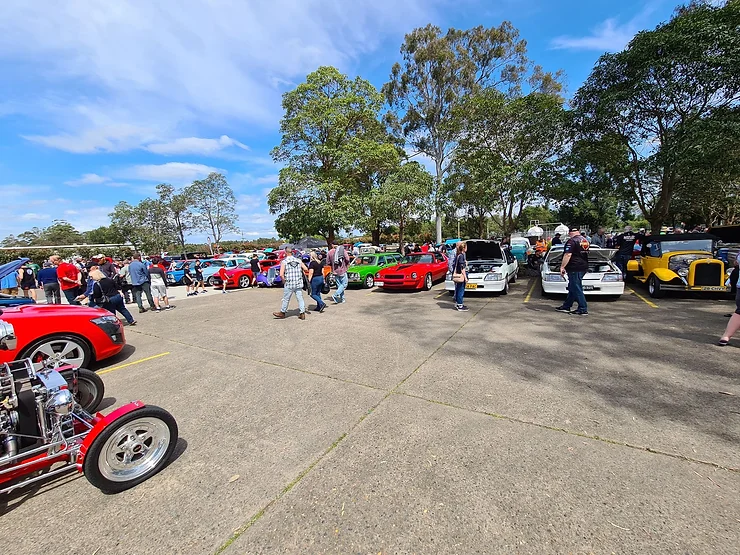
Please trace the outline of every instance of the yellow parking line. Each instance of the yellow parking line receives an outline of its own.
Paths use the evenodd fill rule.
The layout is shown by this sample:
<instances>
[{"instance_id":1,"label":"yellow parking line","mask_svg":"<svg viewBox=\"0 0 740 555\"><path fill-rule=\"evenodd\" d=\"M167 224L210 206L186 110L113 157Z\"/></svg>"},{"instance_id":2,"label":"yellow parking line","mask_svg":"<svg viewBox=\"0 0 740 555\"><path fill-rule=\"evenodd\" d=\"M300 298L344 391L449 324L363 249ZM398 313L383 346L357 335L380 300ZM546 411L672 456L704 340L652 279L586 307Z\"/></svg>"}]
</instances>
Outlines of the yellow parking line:
<instances>
[{"instance_id":1,"label":"yellow parking line","mask_svg":"<svg viewBox=\"0 0 740 555\"><path fill-rule=\"evenodd\" d=\"M528 303L532 295L534 289L537 283L537 280L535 279L527 293L523 302Z\"/></svg>"},{"instance_id":2,"label":"yellow parking line","mask_svg":"<svg viewBox=\"0 0 740 555\"><path fill-rule=\"evenodd\" d=\"M98 375L109 373L129 366L144 362L164 356L170 354L170 352L166 352L159 354L148 357L135 361L114 367L102 370L97 372Z\"/></svg>"},{"instance_id":3,"label":"yellow parking line","mask_svg":"<svg viewBox=\"0 0 740 555\"><path fill-rule=\"evenodd\" d=\"M445 289L443 292L436 296L435 295L435 299L439 298L446 294L447 292Z\"/></svg>"},{"instance_id":4,"label":"yellow parking line","mask_svg":"<svg viewBox=\"0 0 740 555\"><path fill-rule=\"evenodd\" d=\"M633 289L630 287L628 287L629 291L630 291L649 306L652 308L659 308L659 306L646 298L642 295L638 293Z\"/></svg>"}]
</instances>

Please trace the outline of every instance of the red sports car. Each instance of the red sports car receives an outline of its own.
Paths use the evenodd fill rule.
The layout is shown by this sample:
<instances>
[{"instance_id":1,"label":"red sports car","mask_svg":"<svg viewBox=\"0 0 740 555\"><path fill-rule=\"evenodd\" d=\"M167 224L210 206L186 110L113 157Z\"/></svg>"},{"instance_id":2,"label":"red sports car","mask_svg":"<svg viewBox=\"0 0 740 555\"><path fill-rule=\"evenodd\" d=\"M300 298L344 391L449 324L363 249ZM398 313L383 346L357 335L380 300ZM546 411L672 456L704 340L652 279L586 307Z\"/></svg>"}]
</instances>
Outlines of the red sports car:
<instances>
[{"instance_id":1,"label":"red sports car","mask_svg":"<svg viewBox=\"0 0 740 555\"><path fill-rule=\"evenodd\" d=\"M224 271L228 279L226 286L228 288L245 288L254 282L254 276L249 263L239 264L236 268ZM221 272L213 275L212 280L214 287L221 288L223 282L221 276Z\"/></svg>"},{"instance_id":2,"label":"red sports car","mask_svg":"<svg viewBox=\"0 0 740 555\"><path fill-rule=\"evenodd\" d=\"M414 253L402 258L401 262L397 265L382 269L376 274L375 285L386 289L422 289L429 290L435 281L444 280L448 270L448 262L446 256L441 253Z\"/></svg>"},{"instance_id":3,"label":"red sports car","mask_svg":"<svg viewBox=\"0 0 740 555\"><path fill-rule=\"evenodd\" d=\"M88 367L92 361L99 361L119 353L126 343L123 328L117 317L104 309L65 305L24 305L15 307L3 308L0 314L0 320L13 325L17 339L16 349L0 351L0 363L26 358L31 358L35 368L41 369L45 360L49 359L60 364L70 364L77 367Z\"/></svg>"}]
</instances>

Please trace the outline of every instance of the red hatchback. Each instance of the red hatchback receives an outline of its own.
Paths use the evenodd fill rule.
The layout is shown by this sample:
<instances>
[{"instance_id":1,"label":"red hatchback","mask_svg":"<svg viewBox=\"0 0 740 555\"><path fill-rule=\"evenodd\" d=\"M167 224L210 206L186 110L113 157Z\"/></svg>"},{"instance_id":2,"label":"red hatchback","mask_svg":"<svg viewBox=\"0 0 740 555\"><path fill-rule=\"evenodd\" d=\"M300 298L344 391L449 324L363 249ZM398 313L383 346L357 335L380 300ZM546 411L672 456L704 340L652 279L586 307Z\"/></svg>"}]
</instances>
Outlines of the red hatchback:
<instances>
[{"instance_id":1,"label":"red hatchback","mask_svg":"<svg viewBox=\"0 0 740 555\"><path fill-rule=\"evenodd\" d=\"M119 353L126 343L123 328L117 317L105 309L71 305L25 305L7 308L3 308L0 314L0 320L12 325L17 339L17 344L14 350L0 351L0 363L26 358L31 358L36 368L40 369L45 361L55 362L80 367L88 367L91 362L105 359Z\"/></svg>"},{"instance_id":2,"label":"red hatchback","mask_svg":"<svg viewBox=\"0 0 740 555\"><path fill-rule=\"evenodd\" d=\"M422 289L429 290L435 281L444 280L448 270L448 264L446 256L441 253L414 253L402 258L401 262L397 265L381 269L376 276L375 285L387 289L412 289L417 290Z\"/></svg>"}]
</instances>

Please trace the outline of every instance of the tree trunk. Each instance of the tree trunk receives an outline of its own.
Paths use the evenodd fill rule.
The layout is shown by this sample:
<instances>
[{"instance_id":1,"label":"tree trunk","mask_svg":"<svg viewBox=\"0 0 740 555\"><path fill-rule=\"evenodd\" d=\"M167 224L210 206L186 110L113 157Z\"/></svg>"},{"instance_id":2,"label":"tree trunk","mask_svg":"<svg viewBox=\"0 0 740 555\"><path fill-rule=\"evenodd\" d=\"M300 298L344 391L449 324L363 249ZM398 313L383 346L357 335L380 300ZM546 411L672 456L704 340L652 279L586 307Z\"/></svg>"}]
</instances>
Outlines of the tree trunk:
<instances>
[{"instance_id":1,"label":"tree trunk","mask_svg":"<svg viewBox=\"0 0 740 555\"><path fill-rule=\"evenodd\" d=\"M404 219L402 215L399 219L399 251L402 255L403 253L403 243L404 223Z\"/></svg>"},{"instance_id":2,"label":"tree trunk","mask_svg":"<svg viewBox=\"0 0 740 555\"><path fill-rule=\"evenodd\" d=\"M434 194L435 210L435 219L436 241L437 244L442 243L442 216L440 212L439 197L442 185L442 165L439 159L435 161L436 177L436 189Z\"/></svg>"},{"instance_id":3,"label":"tree trunk","mask_svg":"<svg viewBox=\"0 0 740 555\"><path fill-rule=\"evenodd\" d=\"M379 246L380 242L380 237L381 233L380 226L377 226L376 228L371 231L371 241L373 245L378 246Z\"/></svg>"},{"instance_id":4,"label":"tree trunk","mask_svg":"<svg viewBox=\"0 0 740 555\"><path fill-rule=\"evenodd\" d=\"M330 229L326 237L326 238L329 250L330 249L334 246L335 240L335 233L334 229Z\"/></svg>"}]
</instances>

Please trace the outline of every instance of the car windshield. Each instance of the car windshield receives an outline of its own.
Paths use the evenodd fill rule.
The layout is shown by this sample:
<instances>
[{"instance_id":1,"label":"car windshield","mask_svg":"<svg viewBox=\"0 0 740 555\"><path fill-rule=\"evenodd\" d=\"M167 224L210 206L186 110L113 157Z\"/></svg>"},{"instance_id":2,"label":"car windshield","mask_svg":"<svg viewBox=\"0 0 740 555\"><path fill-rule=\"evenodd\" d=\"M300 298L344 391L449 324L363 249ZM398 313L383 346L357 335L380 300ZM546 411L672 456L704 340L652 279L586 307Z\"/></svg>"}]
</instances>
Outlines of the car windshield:
<instances>
[{"instance_id":1,"label":"car windshield","mask_svg":"<svg viewBox=\"0 0 740 555\"><path fill-rule=\"evenodd\" d=\"M251 268L251 264L246 262L241 262L243 263L238 264L238 268L248 269Z\"/></svg>"},{"instance_id":2,"label":"car windshield","mask_svg":"<svg viewBox=\"0 0 740 555\"><path fill-rule=\"evenodd\" d=\"M663 241L659 243L661 252L665 253L681 251L701 251L712 252L712 239L693 240L674 241Z\"/></svg>"},{"instance_id":3,"label":"car windshield","mask_svg":"<svg viewBox=\"0 0 740 555\"><path fill-rule=\"evenodd\" d=\"M211 267L209 266L216 267L222 267L226 265L226 262L221 260L214 260L204 263L204 267Z\"/></svg>"},{"instance_id":4,"label":"car windshield","mask_svg":"<svg viewBox=\"0 0 740 555\"><path fill-rule=\"evenodd\" d=\"M378 258L374 256L359 256L354 259L353 265L359 266L360 265L376 265Z\"/></svg>"},{"instance_id":5,"label":"car windshield","mask_svg":"<svg viewBox=\"0 0 740 555\"><path fill-rule=\"evenodd\" d=\"M423 255L418 255L404 256L401 261L402 264L433 263L434 259L433 260L433 255L429 254L421 254Z\"/></svg>"}]
</instances>

